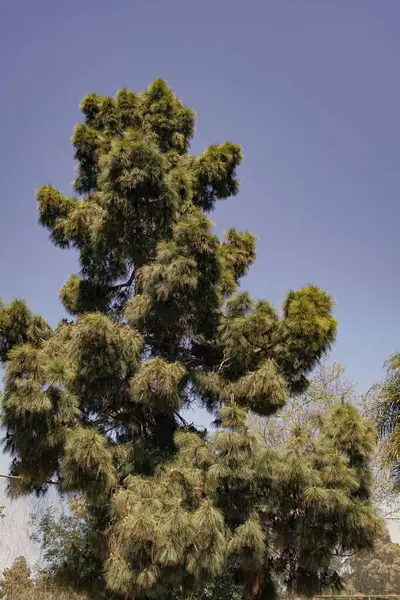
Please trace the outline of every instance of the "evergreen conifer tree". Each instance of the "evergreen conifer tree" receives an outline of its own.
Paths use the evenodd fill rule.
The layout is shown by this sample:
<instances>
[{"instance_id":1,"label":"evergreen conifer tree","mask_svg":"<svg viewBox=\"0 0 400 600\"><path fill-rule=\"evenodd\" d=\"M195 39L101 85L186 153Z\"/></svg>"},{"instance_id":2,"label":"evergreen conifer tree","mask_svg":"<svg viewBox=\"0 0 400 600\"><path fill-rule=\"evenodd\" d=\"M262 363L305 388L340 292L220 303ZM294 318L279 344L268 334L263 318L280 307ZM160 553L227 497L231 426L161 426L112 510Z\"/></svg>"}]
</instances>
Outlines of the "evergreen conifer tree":
<instances>
[{"instance_id":1,"label":"evergreen conifer tree","mask_svg":"<svg viewBox=\"0 0 400 600\"><path fill-rule=\"evenodd\" d=\"M3 406L7 450L14 456L12 473L21 477L18 491L45 490L49 480L57 481L61 491L81 493L102 532L104 543L99 545L108 589L123 598L148 598L176 593L184 597L230 568L249 599L273 598L279 580L292 592L311 593L337 584L338 576L330 568L332 554L371 547L381 524L370 502L369 455L374 445L374 432L353 407L341 404L322 420L317 436L298 428L283 449L271 450L246 425L246 410L272 417L291 395L305 391L308 374L334 341L336 332L332 298L313 285L288 293L280 315L266 300L254 301L238 285L255 258L255 236L231 228L221 241L213 232L209 214L217 202L239 192L236 171L242 159L240 146L230 142L212 145L199 157L188 153L194 130L194 112L184 106L163 80L155 80L146 91L138 94L122 89L113 99L89 93L81 104L85 122L76 127L73 138L78 166L74 197L66 196L48 184L37 192L39 220L56 246L76 250L82 271L68 278L59 297L70 316L53 329L19 300L0 307L0 355L5 364L5 395ZM222 428L210 436L182 422L179 410L199 401L215 414Z\"/></svg>"}]
</instances>

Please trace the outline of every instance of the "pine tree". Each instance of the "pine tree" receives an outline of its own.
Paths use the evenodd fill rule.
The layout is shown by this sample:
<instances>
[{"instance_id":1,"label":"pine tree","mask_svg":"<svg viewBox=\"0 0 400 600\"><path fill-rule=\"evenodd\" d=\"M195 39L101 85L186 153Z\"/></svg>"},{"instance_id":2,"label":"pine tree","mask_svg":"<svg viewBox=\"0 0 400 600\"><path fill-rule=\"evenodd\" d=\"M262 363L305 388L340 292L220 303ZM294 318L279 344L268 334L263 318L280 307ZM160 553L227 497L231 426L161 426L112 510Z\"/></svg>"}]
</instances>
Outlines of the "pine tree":
<instances>
[{"instance_id":1,"label":"pine tree","mask_svg":"<svg viewBox=\"0 0 400 600\"><path fill-rule=\"evenodd\" d=\"M357 395L355 383L345 379L345 369L340 363L323 360L314 371L310 378L310 385L304 393L289 398L285 406L273 419L265 418L253 413L249 413L247 421L250 428L260 433L266 445L274 448L278 448L285 444L292 431L293 427L299 425L306 426L312 430L318 430L321 417L325 411L341 403L350 403L359 408L362 414L368 419L373 419L377 406L382 407L382 395L374 389L363 395ZM372 486L372 495L373 501L379 508L379 513L392 518L400 513L400 500L397 487L393 479L393 471L387 459L387 440L379 436L374 452L371 457L371 466L373 479Z\"/></svg>"},{"instance_id":2,"label":"pine tree","mask_svg":"<svg viewBox=\"0 0 400 600\"><path fill-rule=\"evenodd\" d=\"M374 432L353 407L342 405L325 418L316 437L298 429L283 449L272 452L246 425L246 410L271 417L284 405L289 395L304 392L308 384L307 375L335 341L336 327L331 296L313 285L288 293L280 315L266 300L255 301L238 286L255 258L255 236L231 228L221 241L214 233L208 215L218 201L238 193L236 170L242 159L240 146L230 142L212 145L199 157L188 153L194 130L194 112L185 107L164 81L157 80L139 95L123 89L113 99L89 93L81 104L85 122L76 127L73 138L78 166L74 197L67 197L48 184L37 192L39 220L56 246L77 251L82 271L69 277L59 296L71 319L65 319L53 330L19 299L0 308L0 352L6 371L3 419L6 429L6 449L14 455L12 473L21 477L17 493L46 489L49 480L56 481L61 491L80 493L94 515L107 543L100 551L108 589L126 599L178 593L183 597L232 568L246 598L272 598L279 579L291 591L311 593L337 583L338 575L330 570L331 553L371 547L380 523L370 501L369 455L374 444ZM222 428L211 436L182 422L181 408L200 402L214 413Z\"/></svg>"}]
</instances>

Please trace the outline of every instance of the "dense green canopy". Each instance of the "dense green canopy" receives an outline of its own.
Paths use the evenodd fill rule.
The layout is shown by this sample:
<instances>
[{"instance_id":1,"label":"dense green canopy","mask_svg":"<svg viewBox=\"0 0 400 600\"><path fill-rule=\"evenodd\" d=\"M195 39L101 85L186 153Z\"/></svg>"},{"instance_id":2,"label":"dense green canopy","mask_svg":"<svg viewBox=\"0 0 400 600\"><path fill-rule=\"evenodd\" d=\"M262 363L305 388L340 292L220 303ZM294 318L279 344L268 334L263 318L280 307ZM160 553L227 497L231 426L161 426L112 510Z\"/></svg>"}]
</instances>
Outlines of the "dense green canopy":
<instances>
[{"instance_id":1,"label":"dense green canopy","mask_svg":"<svg viewBox=\"0 0 400 600\"><path fill-rule=\"evenodd\" d=\"M370 501L369 455L374 446L374 432L353 407L344 404L323 418L317 436L301 429L294 431L289 444L277 452L266 448L261 439L246 427L246 410L272 417L290 395L305 391L308 374L335 340L336 327L331 296L313 285L288 293L280 314L265 300L254 301L238 284L255 258L255 236L231 228L220 241L207 214L222 200L239 192L236 171L242 159L240 147L230 142L211 146L200 156L189 155L189 144L194 132L194 111L185 107L164 81L157 80L144 92L136 94L124 89L112 99L89 93L81 104L85 122L76 127L73 139L78 167L74 197L67 197L48 184L37 192L39 219L56 246L77 250L82 271L70 277L60 292L60 299L71 317L52 329L19 300L0 307L0 354L6 368L3 419L7 429L6 449L14 455L13 473L21 476L20 492L46 488L49 479L59 482L60 490L81 493L106 534L102 552L108 588L123 597L147 597L177 591L184 595L231 567L247 598L267 598L272 594L278 577L293 591L312 593L337 582L338 575L330 570L331 554L371 546L380 525ZM211 436L182 422L181 408L202 403L212 412L223 427Z\"/></svg>"}]
</instances>

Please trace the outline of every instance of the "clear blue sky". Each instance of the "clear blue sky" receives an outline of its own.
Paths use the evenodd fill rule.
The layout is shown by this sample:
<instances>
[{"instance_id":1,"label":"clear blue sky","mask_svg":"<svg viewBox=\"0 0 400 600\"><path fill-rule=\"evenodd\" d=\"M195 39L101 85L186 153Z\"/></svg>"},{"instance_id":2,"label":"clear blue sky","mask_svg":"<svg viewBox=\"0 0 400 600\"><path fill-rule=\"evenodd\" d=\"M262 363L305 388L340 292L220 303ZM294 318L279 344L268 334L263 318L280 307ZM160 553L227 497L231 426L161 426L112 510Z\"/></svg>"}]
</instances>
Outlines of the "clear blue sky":
<instances>
[{"instance_id":1,"label":"clear blue sky","mask_svg":"<svg viewBox=\"0 0 400 600\"><path fill-rule=\"evenodd\" d=\"M79 100L89 90L111 95L124 85L140 91L155 77L166 78L185 103L197 110L197 133L193 148L198 153L210 143L231 139L243 145L245 160L240 170L241 190L239 197L221 204L213 217L221 230L233 225L259 234L258 259L245 283L255 297L266 297L278 306L288 288L314 282L336 296L340 333L333 356L346 366L348 377L358 381L364 390L382 375L382 361L400 345L399 275L400 251L399 224L400 210L400 2L396 0L201 0L69 0L65 2L50 0L2 0L0 8L0 166L0 295L6 300L20 296L54 324L63 313L56 294L70 272L76 271L75 255L54 249L37 222L34 192L41 184L51 183L68 194L74 175L70 137L75 123L80 119Z\"/></svg>"}]
</instances>

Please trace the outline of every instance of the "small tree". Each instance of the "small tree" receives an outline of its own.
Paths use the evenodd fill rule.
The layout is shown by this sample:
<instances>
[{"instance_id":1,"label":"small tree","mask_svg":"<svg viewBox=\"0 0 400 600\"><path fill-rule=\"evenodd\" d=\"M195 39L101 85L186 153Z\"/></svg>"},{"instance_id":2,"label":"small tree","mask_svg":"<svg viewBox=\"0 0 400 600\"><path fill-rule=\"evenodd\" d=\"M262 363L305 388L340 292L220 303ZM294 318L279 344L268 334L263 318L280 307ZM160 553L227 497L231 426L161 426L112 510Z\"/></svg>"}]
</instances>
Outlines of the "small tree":
<instances>
[{"instance_id":1,"label":"small tree","mask_svg":"<svg viewBox=\"0 0 400 600\"><path fill-rule=\"evenodd\" d=\"M30 590L33 585L31 578L31 572L24 557L21 556L15 560L11 567L4 570L3 577L0 581L0 598L4 598L6 600L21 600L26 593Z\"/></svg>"},{"instance_id":2,"label":"small tree","mask_svg":"<svg viewBox=\"0 0 400 600\"><path fill-rule=\"evenodd\" d=\"M40 221L56 246L77 250L82 272L69 278L59 294L72 319L52 329L18 300L0 308L0 355L6 365L3 419L6 430L6 449L14 455L12 472L21 477L19 492L45 488L49 479L56 480L61 490L82 493L108 543L99 547L99 561L105 564L107 588L125 598L190 594L231 567L247 598L265 599L275 592L275 579L283 578L288 590L311 593L337 583L338 575L330 570L331 553L371 547L380 524L370 500L369 456L374 444L374 431L349 404L337 407L324 420L316 437L299 428L281 451L272 451L245 425L248 408L262 416L275 414L291 394L303 393L308 384L307 375L335 340L336 327L331 296L313 285L288 293L280 315L266 300L254 301L237 287L255 258L255 236L230 229L222 241L213 233L208 214L218 201L238 193L236 170L241 161L241 147L230 142L211 146L200 156L189 155L189 143L194 131L194 111L187 109L163 81L157 80L140 95L122 89L113 99L90 94L81 102L85 122L76 128L73 139L79 168L74 187L79 197L67 197L51 186L42 186L37 195ZM199 401L220 418L222 429L211 437L182 423L181 407Z\"/></svg>"},{"instance_id":3,"label":"small tree","mask_svg":"<svg viewBox=\"0 0 400 600\"><path fill-rule=\"evenodd\" d=\"M3 577L0 581L0 598L4 598L4 600L89 600L88 596L75 593L69 590L64 589L56 585L48 578L41 575L34 581L31 577L31 573L25 558L22 556L15 560L13 564L9 568L4 570Z\"/></svg>"}]
</instances>

